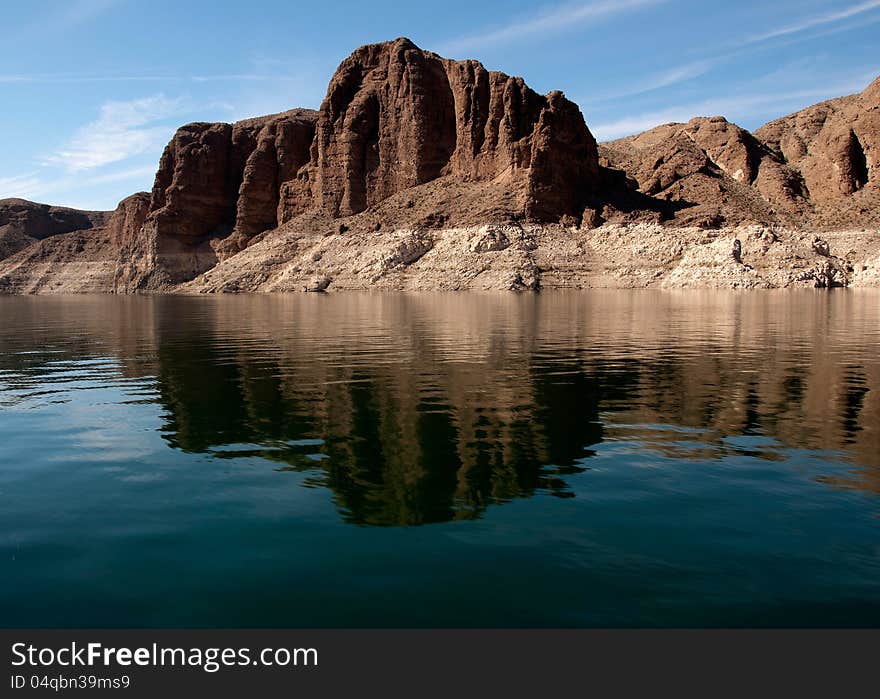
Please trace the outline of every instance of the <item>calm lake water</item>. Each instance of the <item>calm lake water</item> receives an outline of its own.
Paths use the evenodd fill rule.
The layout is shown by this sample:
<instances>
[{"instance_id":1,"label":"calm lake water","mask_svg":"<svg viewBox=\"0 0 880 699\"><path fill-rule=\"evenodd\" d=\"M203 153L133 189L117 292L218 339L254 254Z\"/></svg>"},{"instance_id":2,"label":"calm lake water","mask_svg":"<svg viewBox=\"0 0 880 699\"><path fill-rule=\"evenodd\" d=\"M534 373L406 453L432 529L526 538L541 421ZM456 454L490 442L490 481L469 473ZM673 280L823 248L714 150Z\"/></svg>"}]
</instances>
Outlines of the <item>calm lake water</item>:
<instances>
[{"instance_id":1,"label":"calm lake water","mask_svg":"<svg viewBox=\"0 0 880 699\"><path fill-rule=\"evenodd\" d=\"M607 292L539 294L344 294L176 298L0 298L0 626L434 627L613 626L880 626L880 292Z\"/></svg>"}]
</instances>

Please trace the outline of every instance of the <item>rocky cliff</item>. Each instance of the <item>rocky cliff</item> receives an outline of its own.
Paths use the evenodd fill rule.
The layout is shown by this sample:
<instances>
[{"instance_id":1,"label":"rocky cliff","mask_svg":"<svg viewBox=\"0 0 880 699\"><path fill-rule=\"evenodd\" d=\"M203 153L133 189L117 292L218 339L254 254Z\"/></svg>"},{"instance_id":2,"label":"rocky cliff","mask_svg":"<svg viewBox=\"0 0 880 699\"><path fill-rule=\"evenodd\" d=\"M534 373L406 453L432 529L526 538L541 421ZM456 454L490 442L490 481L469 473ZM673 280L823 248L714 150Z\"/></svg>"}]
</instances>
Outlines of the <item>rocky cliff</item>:
<instances>
[{"instance_id":1,"label":"rocky cliff","mask_svg":"<svg viewBox=\"0 0 880 699\"><path fill-rule=\"evenodd\" d=\"M338 67L319 111L300 110L229 124L192 123L178 130L161 159L140 244L148 259L124 267L116 285L125 290L156 289L188 280L247 247L258 235L309 211L336 217L355 215L403 191L444 177L463 182L491 181L499 185L496 200L516 216L539 220L558 220L562 215L578 216L598 181L597 147L578 108L557 91L542 97L528 88L522 79L487 70L476 61L455 62L420 49L406 39L359 48Z\"/></svg>"},{"instance_id":2,"label":"rocky cliff","mask_svg":"<svg viewBox=\"0 0 880 699\"><path fill-rule=\"evenodd\" d=\"M635 179L642 194L671 203L669 216L681 224L695 223L711 227L726 223L802 223L810 210L809 195L800 172L747 131L721 117L694 118L686 124L667 124L633 136L601 145L601 153L607 166L621 170Z\"/></svg>"},{"instance_id":3,"label":"rocky cliff","mask_svg":"<svg viewBox=\"0 0 880 699\"><path fill-rule=\"evenodd\" d=\"M194 123L179 128L162 155L151 194L131 196L112 214L71 211L15 200L0 201L0 288L9 291L211 291L364 288L522 288L605 285L737 286L842 285L879 279L880 242L880 79L858 95L830 100L773 122L752 134L722 117L700 117L597 146L578 107L558 91L537 95L522 79L487 69L475 61L453 61L421 49L405 38L359 48L338 66L319 111L300 109L233 123ZM72 271L81 262L93 269L80 284Z\"/></svg>"},{"instance_id":4,"label":"rocky cliff","mask_svg":"<svg viewBox=\"0 0 880 699\"><path fill-rule=\"evenodd\" d=\"M666 124L637 135L600 145L600 152L605 166L625 172L636 180L640 192L672 203L670 217L680 224L759 223L816 228L879 227L880 219L880 78L859 94L826 101L765 125L752 134L720 117L696 118L685 124Z\"/></svg>"},{"instance_id":5,"label":"rocky cliff","mask_svg":"<svg viewBox=\"0 0 880 699\"><path fill-rule=\"evenodd\" d=\"M308 159L313 136L316 113L310 110L294 110L230 124L194 123L180 128L166 147L161 158L143 228L122 252L115 288L126 291L157 289L189 279L214 265L218 260L244 249L253 237L279 224L279 196L282 184L291 178Z\"/></svg>"},{"instance_id":6,"label":"rocky cliff","mask_svg":"<svg viewBox=\"0 0 880 699\"><path fill-rule=\"evenodd\" d=\"M335 216L356 214L401 191L446 176L464 180L502 180L521 197L522 212L528 218L557 220L563 214L580 214L586 197L598 184L597 146L577 106L556 91L542 97L527 87L522 79L487 70L477 61L452 61L421 50L405 38L393 42L362 47L345 60L334 75L319 113L310 163L292 186L291 215L314 206Z\"/></svg>"}]
</instances>

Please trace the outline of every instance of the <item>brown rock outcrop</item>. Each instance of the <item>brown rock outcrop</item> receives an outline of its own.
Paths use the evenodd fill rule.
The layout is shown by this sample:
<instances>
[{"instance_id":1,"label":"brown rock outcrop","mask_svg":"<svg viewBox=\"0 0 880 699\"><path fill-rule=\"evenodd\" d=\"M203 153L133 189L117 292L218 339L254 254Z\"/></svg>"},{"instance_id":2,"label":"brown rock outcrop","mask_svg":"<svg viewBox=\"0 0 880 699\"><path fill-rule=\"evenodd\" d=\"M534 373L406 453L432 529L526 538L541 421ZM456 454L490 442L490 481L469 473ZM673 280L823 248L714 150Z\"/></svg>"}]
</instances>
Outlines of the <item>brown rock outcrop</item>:
<instances>
[{"instance_id":1,"label":"brown rock outcrop","mask_svg":"<svg viewBox=\"0 0 880 699\"><path fill-rule=\"evenodd\" d=\"M829 100L771 122L751 134L721 117L696 118L687 123L659 126L644 133L599 145L605 164L637 179L641 193L675 203L675 223L687 224L704 219L714 210L717 220L733 222L750 221L831 228L880 226L880 77L859 94Z\"/></svg>"},{"instance_id":2,"label":"brown rock outcrop","mask_svg":"<svg viewBox=\"0 0 880 699\"><path fill-rule=\"evenodd\" d=\"M135 242L147 212L150 196L142 192L130 196L123 200L113 212L82 212L65 209L63 221L82 224L84 214L96 226L48 235L15 254L0 262L0 291L7 293L93 293L113 291L114 277L121 259L138 259L141 252Z\"/></svg>"},{"instance_id":3,"label":"brown rock outcrop","mask_svg":"<svg viewBox=\"0 0 880 699\"><path fill-rule=\"evenodd\" d=\"M228 124L192 123L179 128L161 156L151 196L150 217L162 233L182 238L197 238L213 232L224 223L231 223L234 215L234 179L230 166L231 138L232 126Z\"/></svg>"},{"instance_id":4,"label":"brown rock outcrop","mask_svg":"<svg viewBox=\"0 0 880 699\"><path fill-rule=\"evenodd\" d=\"M475 61L454 62L418 48L406 39L358 48L336 71L320 111L298 110L227 124L194 123L180 128L162 154L146 220L135 240L142 259L121 265L117 283L120 290L153 289L185 281L243 249L260 234L310 209L340 217L355 214L402 191L447 175L459 181L488 180L503 182L506 189L515 193L520 216L533 219L557 219L566 214L578 216L598 176L597 148L578 108L558 91L541 97L518 79L487 70Z\"/></svg>"},{"instance_id":5,"label":"brown rock outcrop","mask_svg":"<svg viewBox=\"0 0 880 699\"><path fill-rule=\"evenodd\" d=\"M820 204L830 203L850 196L869 186L875 188L880 187L880 77L861 93L820 103L791 115L771 122L756 131L755 135L802 173L812 199Z\"/></svg>"},{"instance_id":6,"label":"brown rock outcrop","mask_svg":"<svg viewBox=\"0 0 880 699\"><path fill-rule=\"evenodd\" d=\"M309 110L293 110L284 113L240 121L234 124L216 123L193 123L180 128L163 152L152 193L149 219L156 224L160 234L192 239L216 234L227 235L234 229L245 238L277 225L278 191L281 183L291 178L299 167L307 161L314 128L315 113Z\"/></svg>"},{"instance_id":7,"label":"brown rock outcrop","mask_svg":"<svg viewBox=\"0 0 880 699\"><path fill-rule=\"evenodd\" d=\"M557 92L542 97L527 87L522 79L487 70L476 61L452 61L420 49L403 37L394 41L360 47L337 68L320 111L309 165L286 190L284 220L312 206L336 216L354 215L401 191L447 175L468 180L503 180L520 192L524 217L544 219L582 212L584 200L598 181L597 147L577 106Z\"/></svg>"},{"instance_id":8,"label":"brown rock outcrop","mask_svg":"<svg viewBox=\"0 0 880 699\"><path fill-rule=\"evenodd\" d=\"M666 124L640 134L600 145L601 154L609 166L623 171L637 180L640 190L645 194L678 204L677 221L691 223L711 219L738 223L743 221L764 222L800 220L808 209L805 190L798 172L747 131L721 117L697 117L684 124Z\"/></svg>"},{"instance_id":9,"label":"brown rock outcrop","mask_svg":"<svg viewBox=\"0 0 880 699\"><path fill-rule=\"evenodd\" d=\"M152 193L148 214L142 229L129 241L137 248L141 259L130 263L123 260L117 278L117 289L125 291L155 288L189 279L213 265L216 261L242 250L254 236L278 225L280 187L307 161L314 132L315 112L300 109L228 124L222 123L193 123L180 128L163 152ZM129 246L127 257L134 256L134 249Z\"/></svg>"},{"instance_id":10,"label":"brown rock outcrop","mask_svg":"<svg viewBox=\"0 0 880 699\"><path fill-rule=\"evenodd\" d=\"M86 211L37 203L21 199L12 198L0 200L0 259L4 259L39 240L52 236L78 230L84 230L103 225L110 212Z\"/></svg>"},{"instance_id":11,"label":"brown rock outcrop","mask_svg":"<svg viewBox=\"0 0 880 699\"><path fill-rule=\"evenodd\" d=\"M110 236L110 240L116 248L121 250L130 244L136 237L148 214L151 198L149 193L139 192L124 199L118 204L116 209L110 214L106 224L106 228Z\"/></svg>"},{"instance_id":12,"label":"brown rock outcrop","mask_svg":"<svg viewBox=\"0 0 880 699\"><path fill-rule=\"evenodd\" d=\"M279 224L281 217L279 206L282 185L292 179L303 165L308 162L315 129L316 112L309 110L294 110L275 117L249 120L235 124L233 128L233 143L238 153L248 152L242 173L236 206L234 235L224 243L225 252L233 253L243 248L254 236Z\"/></svg>"}]
</instances>

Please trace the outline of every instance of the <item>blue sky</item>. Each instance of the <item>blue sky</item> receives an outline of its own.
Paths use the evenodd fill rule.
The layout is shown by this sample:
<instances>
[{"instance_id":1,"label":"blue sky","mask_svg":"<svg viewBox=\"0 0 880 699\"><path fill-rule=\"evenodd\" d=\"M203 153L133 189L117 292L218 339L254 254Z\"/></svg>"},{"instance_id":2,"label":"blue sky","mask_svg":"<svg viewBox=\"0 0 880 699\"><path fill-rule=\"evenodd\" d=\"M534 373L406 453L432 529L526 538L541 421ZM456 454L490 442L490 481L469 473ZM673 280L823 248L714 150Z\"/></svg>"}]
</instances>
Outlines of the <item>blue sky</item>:
<instances>
[{"instance_id":1,"label":"blue sky","mask_svg":"<svg viewBox=\"0 0 880 699\"><path fill-rule=\"evenodd\" d=\"M791 0L723 2L688 0L589 0L584 2L460 1L399 3L393 1L300 3L280 0L241 2L166 0L32 0L4 4L4 37L0 47L0 197L15 196L82 208L110 209L131 192L150 189L161 149L179 125L192 121L231 121L299 106L318 107L337 64L359 45L406 35L422 47L455 58L479 58L488 68L522 76L538 92L561 89L579 105L598 140L606 140L692 116L722 114L748 129L822 99L858 91L880 73L880 0Z\"/></svg>"}]
</instances>

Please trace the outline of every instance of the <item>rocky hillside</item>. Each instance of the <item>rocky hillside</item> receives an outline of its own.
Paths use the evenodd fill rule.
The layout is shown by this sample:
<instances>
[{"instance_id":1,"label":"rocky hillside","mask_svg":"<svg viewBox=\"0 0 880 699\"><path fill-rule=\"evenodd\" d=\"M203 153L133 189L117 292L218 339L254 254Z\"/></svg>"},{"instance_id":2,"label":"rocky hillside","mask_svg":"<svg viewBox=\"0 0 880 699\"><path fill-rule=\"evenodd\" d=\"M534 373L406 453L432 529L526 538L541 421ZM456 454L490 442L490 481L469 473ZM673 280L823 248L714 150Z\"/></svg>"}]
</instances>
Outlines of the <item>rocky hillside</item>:
<instances>
[{"instance_id":1,"label":"rocky hillside","mask_svg":"<svg viewBox=\"0 0 880 699\"><path fill-rule=\"evenodd\" d=\"M81 211L68 208L51 206L14 198L0 200L0 260L5 258L31 245L37 241L52 236L78 230L90 229L103 224L108 216L108 212Z\"/></svg>"},{"instance_id":2,"label":"rocky hillside","mask_svg":"<svg viewBox=\"0 0 880 699\"><path fill-rule=\"evenodd\" d=\"M757 130L755 135L779 157L792 165L800 173L814 207L813 223L827 227L839 227L859 224L875 228L880 227L880 77L860 94L826 101L770 123Z\"/></svg>"},{"instance_id":3,"label":"rocky hillside","mask_svg":"<svg viewBox=\"0 0 880 699\"><path fill-rule=\"evenodd\" d=\"M603 144L601 148L603 163L608 167L617 169L636 180L639 191L648 196L668 203L668 208L661 212L679 224L694 224L714 228L722 224L750 222L769 223L804 223L811 212L810 197L800 172L747 131L721 117L698 117L685 124L666 124L634 136Z\"/></svg>"},{"instance_id":4,"label":"rocky hillside","mask_svg":"<svg viewBox=\"0 0 880 699\"><path fill-rule=\"evenodd\" d=\"M125 198L113 212L101 212L92 219L95 225L68 232L45 236L4 260L0 260L0 293L94 293L113 292L116 288L117 268L144 223L149 206L149 194L138 193Z\"/></svg>"},{"instance_id":5,"label":"rocky hillside","mask_svg":"<svg viewBox=\"0 0 880 699\"><path fill-rule=\"evenodd\" d=\"M735 224L747 222L833 229L880 226L880 79L876 80L861 94L829 100L767 124L752 134L721 117L696 118L685 124L669 124L599 146L603 164L634 178L641 193L671 203L666 213L681 225L695 222L702 225Z\"/></svg>"},{"instance_id":6,"label":"rocky hillside","mask_svg":"<svg viewBox=\"0 0 880 699\"><path fill-rule=\"evenodd\" d=\"M319 111L298 109L230 124L195 123L181 127L163 152L152 193L130 196L111 214L64 210L17 200L0 201L0 290L12 293L58 291L215 291L365 288L529 288L556 286L774 286L873 283L880 245L880 79L858 95L831 100L766 125L753 134L720 117L700 117L597 146L578 107L557 91L539 96L520 79L485 69L478 61L451 61L399 39L359 48L337 68Z\"/></svg>"}]
</instances>

